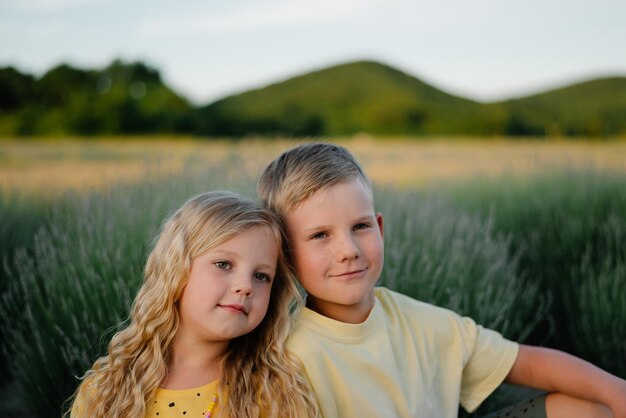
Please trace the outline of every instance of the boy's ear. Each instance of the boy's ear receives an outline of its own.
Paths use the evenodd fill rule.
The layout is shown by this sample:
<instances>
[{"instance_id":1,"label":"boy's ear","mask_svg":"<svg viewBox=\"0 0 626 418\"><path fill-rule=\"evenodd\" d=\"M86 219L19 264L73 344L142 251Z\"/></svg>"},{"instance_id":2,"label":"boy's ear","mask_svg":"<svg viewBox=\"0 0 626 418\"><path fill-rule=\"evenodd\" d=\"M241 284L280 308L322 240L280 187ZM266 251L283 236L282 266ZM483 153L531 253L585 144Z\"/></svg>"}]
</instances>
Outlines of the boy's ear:
<instances>
[{"instance_id":1,"label":"boy's ear","mask_svg":"<svg viewBox=\"0 0 626 418\"><path fill-rule=\"evenodd\" d=\"M382 237L384 238L384 224L383 217L381 212L376 212L376 219L378 227L380 231Z\"/></svg>"}]
</instances>

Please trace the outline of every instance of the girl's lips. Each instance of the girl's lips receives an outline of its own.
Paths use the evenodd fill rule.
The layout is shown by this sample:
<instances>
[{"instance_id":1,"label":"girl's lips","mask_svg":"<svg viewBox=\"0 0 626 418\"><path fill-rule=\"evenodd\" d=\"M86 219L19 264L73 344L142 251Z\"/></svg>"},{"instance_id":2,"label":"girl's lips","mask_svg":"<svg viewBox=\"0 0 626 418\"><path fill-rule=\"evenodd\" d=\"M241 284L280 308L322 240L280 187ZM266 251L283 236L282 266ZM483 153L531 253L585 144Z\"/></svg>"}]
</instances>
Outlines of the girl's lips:
<instances>
[{"instance_id":1,"label":"girl's lips","mask_svg":"<svg viewBox=\"0 0 626 418\"><path fill-rule=\"evenodd\" d=\"M246 315L247 315L247 311L243 305L234 304L230 304L224 305L220 304L218 306L232 312L236 313L240 313Z\"/></svg>"}]
</instances>

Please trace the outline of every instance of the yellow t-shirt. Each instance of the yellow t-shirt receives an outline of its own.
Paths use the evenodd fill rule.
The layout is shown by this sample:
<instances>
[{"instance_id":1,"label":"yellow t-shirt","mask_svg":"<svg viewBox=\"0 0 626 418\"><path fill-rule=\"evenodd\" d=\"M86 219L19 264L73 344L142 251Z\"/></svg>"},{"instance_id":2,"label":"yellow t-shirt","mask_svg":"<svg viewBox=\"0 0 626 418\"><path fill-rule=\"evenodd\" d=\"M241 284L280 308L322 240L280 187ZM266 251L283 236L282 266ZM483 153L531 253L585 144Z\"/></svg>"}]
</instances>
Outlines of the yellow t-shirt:
<instances>
[{"instance_id":1,"label":"yellow t-shirt","mask_svg":"<svg viewBox=\"0 0 626 418\"><path fill-rule=\"evenodd\" d=\"M459 403L468 411L473 411L506 377L517 357L518 345L505 339L498 333L475 324L473 320L459 316L451 311L421 302L384 288L375 288L375 305L364 323L358 324L347 324L325 317L305 308L300 311L293 330L288 341L288 348L300 358L317 397L324 418L377 417L397 418L402 417L457 418Z\"/></svg>"},{"instance_id":2,"label":"yellow t-shirt","mask_svg":"<svg viewBox=\"0 0 626 418\"><path fill-rule=\"evenodd\" d=\"M180 390L163 389L158 388L152 400L150 400L146 406L146 418L183 418L188 417L199 418L203 418L207 412L210 404L213 398L216 393L218 380L196 388ZM220 404L224 399L218 398L212 414L213 417L219 416Z\"/></svg>"}]
</instances>

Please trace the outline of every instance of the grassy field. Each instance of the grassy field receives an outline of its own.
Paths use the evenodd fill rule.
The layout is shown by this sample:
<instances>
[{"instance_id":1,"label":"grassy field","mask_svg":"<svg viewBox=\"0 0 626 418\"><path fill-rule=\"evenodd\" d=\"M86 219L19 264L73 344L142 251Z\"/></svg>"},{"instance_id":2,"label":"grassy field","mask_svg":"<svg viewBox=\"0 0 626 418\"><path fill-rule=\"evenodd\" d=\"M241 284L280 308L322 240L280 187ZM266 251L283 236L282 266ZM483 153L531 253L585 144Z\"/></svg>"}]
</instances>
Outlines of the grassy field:
<instances>
[{"instance_id":1,"label":"grassy field","mask_svg":"<svg viewBox=\"0 0 626 418\"><path fill-rule=\"evenodd\" d=\"M385 215L385 267L381 284L426 301L453 309L515 340L560 348L588 359L614 373L626 378L626 304L621 295L626 294L626 160L626 142L456 141L442 139L419 142L359 137L337 140L357 155L374 181L378 209ZM0 249L5 267L0 274L0 341L2 345L2 378L16 383L4 392L11 402L0 401L0 416L22 416L25 404L36 417L59 417L63 402L77 385L77 379L104 350L109 337L126 315L139 283L150 243L164 217L194 193L228 187L252 196L255 180L264 165L295 142L258 140L209 142L180 138L124 138L84 142L79 140L39 141L0 141Z\"/></svg>"},{"instance_id":2,"label":"grassy field","mask_svg":"<svg viewBox=\"0 0 626 418\"><path fill-rule=\"evenodd\" d=\"M44 198L55 198L68 191L104 190L112 184L138 182L156 175L163 178L205 168L211 165L231 160L235 164L244 164L242 174L251 169L257 169L260 163L256 158L262 156L267 159L280 148L280 143L253 141L242 143L227 141L208 142L181 138L116 138L84 141L79 139L17 141L11 140L0 141L0 186L6 190L15 190Z\"/></svg>"},{"instance_id":3,"label":"grassy field","mask_svg":"<svg viewBox=\"0 0 626 418\"><path fill-rule=\"evenodd\" d=\"M45 140L0 140L0 187L45 197L54 197L68 190L82 191L94 188L100 190L118 182L136 182L153 175L167 176L200 169L226 160L239 165L245 175L255 175L280 152L294 145L294 141L283 140L207 141L184 138L114 138L84 141L79 139ZM403 187L420 187L479 178L522 177L549 172L568 170L589 170L618 173L626 173L626 141L601 142L583 141L510 141L503 138L488 141L439 139L416 141L360 136L336 140L356 154L375 183Z\"/></svg>"}]
</instances>

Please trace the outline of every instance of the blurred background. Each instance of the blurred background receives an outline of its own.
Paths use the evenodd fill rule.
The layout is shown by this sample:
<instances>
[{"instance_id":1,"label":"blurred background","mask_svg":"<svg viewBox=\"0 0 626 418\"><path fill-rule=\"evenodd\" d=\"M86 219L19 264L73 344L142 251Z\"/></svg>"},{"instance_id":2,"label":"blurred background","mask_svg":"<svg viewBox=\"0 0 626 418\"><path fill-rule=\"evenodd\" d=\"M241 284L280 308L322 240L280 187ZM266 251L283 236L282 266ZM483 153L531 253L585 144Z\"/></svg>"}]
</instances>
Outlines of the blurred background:
<instances>
[{"instance_id":1,"label":"blurred background","mask_svg":"<svg viewBox=\"0 0 626 418\"><path fill-rule=\"evenodd\" d=\"M0 417L60 417L81 376L105 350L109 339L128 315L153 238L165 216L197 192L228 188L253 197L259 171L281 152L303 141L319 140L340 143L356 155L374 182L377 207L386 219L386 261L380 284L469 316L514 340L566 350L626 379L626 135L626 53L626 3L617 0L517 2L443 0L432 4L406 0L316 1L293 0L188 2L97 0L5 0L0 3L0 355ZM478 411L480 415L530 394L518 388L504 387Z\"/></svg>"}]
</instances>

